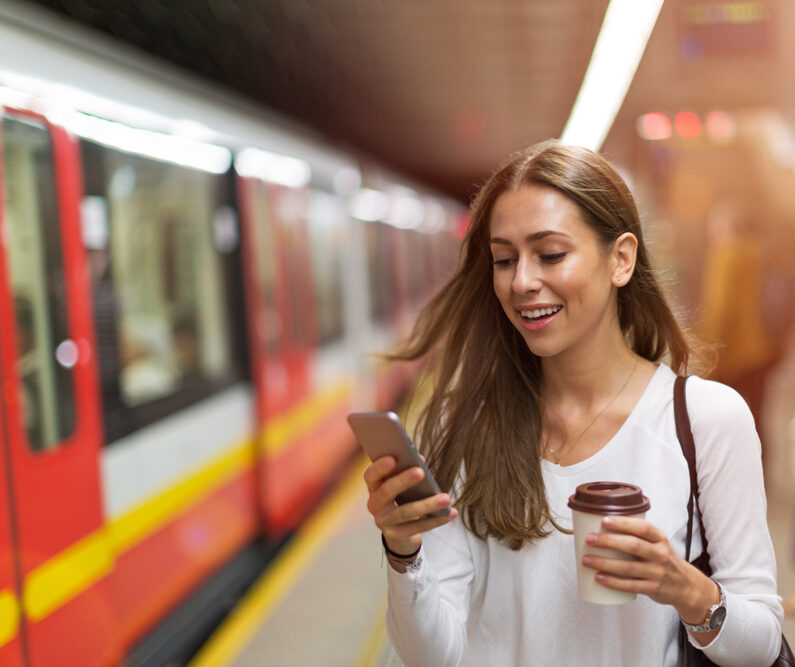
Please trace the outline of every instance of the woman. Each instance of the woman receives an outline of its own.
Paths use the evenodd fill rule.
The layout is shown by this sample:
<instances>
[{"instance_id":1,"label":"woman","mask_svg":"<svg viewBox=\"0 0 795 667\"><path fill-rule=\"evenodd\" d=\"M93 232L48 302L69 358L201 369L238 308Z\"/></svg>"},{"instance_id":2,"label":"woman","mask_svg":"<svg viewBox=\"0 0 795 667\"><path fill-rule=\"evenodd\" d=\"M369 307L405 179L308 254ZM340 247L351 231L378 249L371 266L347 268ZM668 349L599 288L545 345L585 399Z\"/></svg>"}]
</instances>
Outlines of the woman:
<instances>
[{"instance_id":1,"label":"woman","mask_svg":"<svg viewBox=\"0 0 795 667\"><path fill-rule=\"evenodd\" d=\"M393 644L406 665L676 665L678 623L703 624L714 605L725 605L726 618L718 629L688 635L718 665L770 665L778 654L782 611L776 588L774 555L767 527L759 445L750 413L740 397L726 386L694 377L687 382L688 407L697 449L700 501L714 574L711 580L683 559L689 488L688 468L675 434L672 402L674 377L687 368L688 346L656 282L643 241L637 211L627 186L605 160L589 150L545 142L513 157L485 183L476 200L458 271L420 316L408 346L397 358L413 359L429 355L436 384L417 429L429 465L445 493L398 507L394 498L422 477L417 467L394 476L391 457L377 460L364 472L370 495L367 505L383 535L389 566L387 627ZM591 534L591 544L633 554L638 561L597 558L584 561L607 587L640 593L634 602L612 606L593 605L579 600L568 498L579 484L601 480L637 483L652 502L646 519L616 518L607 533ZM427 518L428 513L453 503L449 517Z\"/></svg>"}]
</instances>

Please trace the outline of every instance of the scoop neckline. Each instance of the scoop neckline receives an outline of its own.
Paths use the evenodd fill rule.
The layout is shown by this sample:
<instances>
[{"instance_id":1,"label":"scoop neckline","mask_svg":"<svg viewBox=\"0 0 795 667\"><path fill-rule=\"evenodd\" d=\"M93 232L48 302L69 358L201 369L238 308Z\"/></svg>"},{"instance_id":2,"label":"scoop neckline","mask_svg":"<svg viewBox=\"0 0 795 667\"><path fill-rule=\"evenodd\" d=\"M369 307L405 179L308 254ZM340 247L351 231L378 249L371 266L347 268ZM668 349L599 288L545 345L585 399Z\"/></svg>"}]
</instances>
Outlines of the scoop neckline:
<instances>
[{"instance_id":1,"label":"scoop neckline","mask_svg":"<svg viewBox=\"0 0 795 667\"><path fill-rule=\"evenodd\" d=\"M663 364L658 364L657 369L650 379L628 416L613 436L595 453L583 460L568 466L561 466L542 457L542 469L559 476L567 476L576 474L596 464L608 455L613 448L628 425L637 420L638 415L642 412L646 403L667 374L665 370L670 370Z\"/></svg>"}]
</instances>

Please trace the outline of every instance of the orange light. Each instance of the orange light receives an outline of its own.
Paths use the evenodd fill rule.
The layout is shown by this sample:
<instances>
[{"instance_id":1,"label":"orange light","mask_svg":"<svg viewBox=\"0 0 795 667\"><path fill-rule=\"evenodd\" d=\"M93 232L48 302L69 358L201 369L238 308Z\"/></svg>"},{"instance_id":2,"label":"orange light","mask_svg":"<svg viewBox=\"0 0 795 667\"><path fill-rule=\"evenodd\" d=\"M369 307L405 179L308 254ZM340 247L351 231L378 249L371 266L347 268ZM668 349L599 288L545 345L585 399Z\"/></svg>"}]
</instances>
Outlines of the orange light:
<instances>
[{"instance_id":1,"label":"orange light","mask_svg":"<svg viewBox=\"0 0 795 667\"><path fill-rule=\"evenodd\" d=\"M729 139L734 137L736 131L734 122L730 116L724 112L720 111L712 111L707 116L705 121L706 131L711 137L719 139Z\"/></svg>"},{"instance_id":2,"label":"orange light","mask_svg":"<svg viewBox=\"0 0 795 667\"><path fill-rule=\"evenodd\" d=\"M660 140L669 138L672 133L672 125L670 120L664 113L658 112L652 112L643 115L638 119L637 128L639 135L645 139L652 140Z\"/></svg>"},{"instance_id":3,"label":"orange light","mask_svg":"<svg viewBox=\"0 0 795 667\"><path fill-rule=\"evenodd\" d=\"M701 136L702 131L702 124L698 115L692 112L684 111L678 113L675 118L674 123L676 131L681 137L690 138Z\"/></svg>"}]
</instances>

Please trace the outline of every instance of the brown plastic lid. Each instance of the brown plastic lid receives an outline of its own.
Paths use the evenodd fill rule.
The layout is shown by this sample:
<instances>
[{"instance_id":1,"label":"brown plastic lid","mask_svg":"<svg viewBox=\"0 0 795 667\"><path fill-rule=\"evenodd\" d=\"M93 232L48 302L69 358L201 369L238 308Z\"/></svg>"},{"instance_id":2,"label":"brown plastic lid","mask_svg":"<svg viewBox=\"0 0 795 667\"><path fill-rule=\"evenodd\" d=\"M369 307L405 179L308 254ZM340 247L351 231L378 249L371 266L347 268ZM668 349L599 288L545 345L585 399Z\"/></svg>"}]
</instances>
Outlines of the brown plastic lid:
<instances>
[{"instance_id":1,"label":"brown plastic lid","mask_svg":"<svg viewBox=\"0 0 795 667\"><path fill-rule=\"evenodd\" d=\"M575 493L569 498L568 506L574 510L587 513L600 514L630 515L643 513L650 509L650 502L643 494L641 488L633 484L617 482L606 482L602 481L583 484L578 486Z\"/></svg>"}]
</instances>

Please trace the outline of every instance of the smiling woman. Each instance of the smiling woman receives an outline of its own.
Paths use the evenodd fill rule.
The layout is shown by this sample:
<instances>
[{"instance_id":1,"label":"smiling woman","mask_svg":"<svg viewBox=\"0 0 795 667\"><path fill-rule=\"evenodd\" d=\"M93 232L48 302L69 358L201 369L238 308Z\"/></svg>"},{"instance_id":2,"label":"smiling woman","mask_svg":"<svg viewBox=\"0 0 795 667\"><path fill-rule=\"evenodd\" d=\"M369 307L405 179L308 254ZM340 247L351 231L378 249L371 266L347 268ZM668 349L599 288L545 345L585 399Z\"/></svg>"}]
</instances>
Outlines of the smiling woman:
<instances>
[{"instance_id":1,"label":"smiling woman","mask_svg":"<svg viewBox=\"0 0 795 667\"><path fill-rule=\"evenodd\" d=\"M556 190L542 185L527 185L503 193L496 201L491 218L491 247L494 258L494 292L510 321L516 324L520 332L544 332L544 336L524 334L530 350L541 356L549 356L549 352L544 352L543 341L565 329L575 334L611 326L617 310L613 289L626 282L634 267L638 239L630 232L624 232L608 246L602 243L596 234L584 220L576 204ZM609 310L611 318L601 317Z\"/></svg>"},{"instance_id":2,"label":"smiling woman","mask_svg":"<svg viewBox=\"0 0 795 667\"><path fill-rule=\"evenodd\" d=\"M685 559L690 484L688 465L679 448L673 405L674 381L688 370L689 347L655 279L632 194L615 170L595 152L550 141L516 154L485 183L475 202L457 273L420 315L410 340L395 359L428 358L436 384L417 427L417 440L443 493L398 507L394 498L417 482L419 468L395 474L391 457L378 458L364 473L370 493L368 507L383 534L388 562L389 604L386 625L395 648L408 665L553 664L679 664L685 648L678 641L681 620L693 645L721 665L770 664L779 651L782 610L775 583L775 559L767 530L758 437L749 410L733 389L695 377L688 382L688 404L697 450L699 505L709 543L712 579ZM603 479L640 486L652 503L645 517L605 519L586 543L611 550L618 556L576 559L567 500L579 486ZM634 602L595 608L577 595L577 569L590 569L600 586L636 595ZM452 503L450 516L416 519Z\"/></svg>"}]
</instances>

